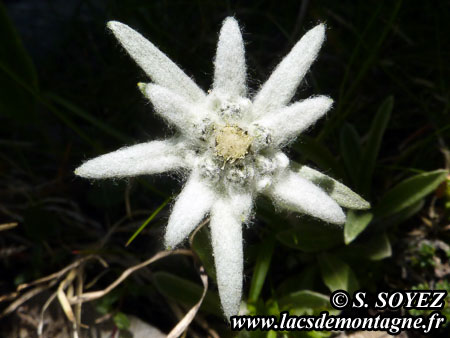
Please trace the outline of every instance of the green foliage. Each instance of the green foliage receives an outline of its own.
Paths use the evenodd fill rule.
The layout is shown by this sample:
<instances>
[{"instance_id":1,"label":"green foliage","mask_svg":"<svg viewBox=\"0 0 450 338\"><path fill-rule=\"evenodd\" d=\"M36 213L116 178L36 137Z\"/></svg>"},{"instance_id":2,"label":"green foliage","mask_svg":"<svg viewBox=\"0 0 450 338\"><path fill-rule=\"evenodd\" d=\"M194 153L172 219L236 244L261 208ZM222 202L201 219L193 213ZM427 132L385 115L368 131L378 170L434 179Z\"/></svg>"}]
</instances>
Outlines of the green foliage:
<instances>
[{"instance_id":1,"label":"green foliage","mask_svg":"<svg viewBox=\"0 0 450 338\"><path fill-rule=\"evenodd\" d=\"M391 257L392 253L391 241L385 232L381 232L365 238L362 240L358 240L358 242L336 250L341 258L352 261L375 261L380 260Z\"/></svg>"},{"instance_id":2,"label":"green foliage","mask_svg":"<svg viewBox=\"0 0 450 338\"><path fill-rule=\"evenodd\" d=\"M123 330L127 330L130 326L130 322L128 318L125 314L121 312L117 312L113 317L113 320L118 329Z\"/></svg>"},{"instance_id":3,"label":"green foliage","mask_svg":"<svg viewBox=\"0 0 450 338\"><path fill-rule=\"evenodd\" d=\"M436 251L435 247L427 243L422 243L418 251L418 256L416 256L412 257L412 264L417 266L422 269L427 268L434 267L436 264L433 259L434 255L435 257Z\"/></svg>"},{"instance_id":4,"label":"green foliage","mask_svg":"<svg viewBox=\"0 0 450 338\"><path fill-rule=\"evenodd\" d=\"M347 219L344 228L344 240L346 244L350 243L367 227L373 218L373 214L370 212L361 212L359 213L355 211L351 210L347 214Z\"/></svg>"},{"instance_id":5,"label":"green foliage","mask_svg":"<svg viewBox=\"0 0 450 338\"><path fill-rule=\"evenodd\" d=\"M359 284L357 279L355 275L350 266L338 258L332 255L325 253L323 253L318 256L318 260L322 277L324 282L331 292L338 290L345 290L351 294L359 288Z\"/></svg>"},{"instance_id":6,"label":"green foliage","mask_svg":"<svg viewBox=\"0 0 450 338\"><path fill-rule=\"evenodd\" d=\"M384 232L379 235L374 236L362 247L360 251L362 255L367 257L370 260L380 260L391 257L392 253L392 249L391 244L389 238L385 232Z\"/></svg>"},{"instance_id":7,"label":"green foliage","mask_svg":"<svg viewBox=\"0 0 450 338\"><path fill-rule=\"evenodd\" d=\"M95 307L96 311L103 315L110 313L114 310L114 306L118 301L120 297L120 292L118 291L114 291L110 293L99 299L96 303Z\"/></svg>"},{"instance_id":8,"label":"green foliage","mask_svg":"<svg viewBox=\"0 0 450 338\"><path fill-rule=\"evenodd\" d=\"M404 210L413 205L429 194L436 190L439 185L446 180L448 174L448 170L437 170L435 171L419 174L409 178L401 182L385 194L375 209L375 215L379 218L384 218Z\"/></svg>"},{"instance_id":9,"label":"green foliage","mask_svg":"<svg viewBox=\"0 0 450 338\"><path fill-rule=\"evenodd\" d=\"M268 272L273 254L275 243L273 239L269 239L261 243L256 260L254 267L253 275L250 288L249 295L249 302L256 302L259 297L265 280Z\"/></svg>"},{"instance_id":10,"label":"green foliage","mask_svg":"<svg viewBox=\"0 0 450 338\"><path fill-rule=\"evenodd\" d=\"M447 292L447 296L445 298L445 305L440 313L446 317L446 321L443 327L448 327L450 323L450 283L447 279L436 283L433 289L428 283L421 283L412 287L413 290L444 290ZM415 316L426 316L432 313L433 310L424 310L412 309L408 310L409 314Z\"/></svg>"},{"instance_id":11,"label":"green foliage","mask_svg":"<svg viewBox=\"0 0 450 338\"><path fill-rule=\"evenodd\" d=\"M280 309L285 310L294 311L296 315L301 315L306 314L311 315L315 314L316 315L323 311L329 311L333 309L330 306L329 300L329 296L312 291L308 290L301 290L286 295L282 297L279 301Z\"/></svg>"},{"instance_id":12,"label":"green foliage","mask_svg":"<svg viewBox=\"0 0 450 338\"><path fill-rule=\"evenodd\" d=\"M160 212L166 205L170 202L171 198L167 198L148 218L147 219L133 234L129 239L126 244L125 246L126 246L130 245L133 240L138 236L140 232L145 229L145 228Z\"/></svg>"}]
</instances>

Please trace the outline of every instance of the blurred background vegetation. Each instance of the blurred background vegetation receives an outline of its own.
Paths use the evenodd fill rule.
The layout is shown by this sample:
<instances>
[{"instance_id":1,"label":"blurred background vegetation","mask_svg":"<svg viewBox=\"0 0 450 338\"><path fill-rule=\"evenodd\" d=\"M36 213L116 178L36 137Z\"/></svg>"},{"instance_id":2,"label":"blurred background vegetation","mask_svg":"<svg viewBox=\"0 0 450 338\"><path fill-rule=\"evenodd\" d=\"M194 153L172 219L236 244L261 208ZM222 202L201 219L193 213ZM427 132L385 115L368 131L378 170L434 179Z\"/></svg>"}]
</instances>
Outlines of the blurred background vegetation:
<instances>
[{"instance_id":1,"label":"blurred background vegetation","mask_svg":"<svg viewBox=\"0 0 450 338\"><path fill-rule=\"evenodd\" d=\"M147 37L207 90L211 83L216 42L222 19L234 14L243 28L251 91L255 91L304 32L319 22L327 22L327 40L319 57L297 94L300 99L317 93L330 95L336 102L333 111L288 150L293 160L311 165L346 184L373 204L369 212L350 213L344 229L318 222L303 216L276 212L268 200L258 200L257 216L245 232L245 301L250 314L276 314L285 309L294 314L313 314L330 308L328 296L335 289L374 291L384 289L449 289L450 187L449 179L450 93L450 5L448 1L247 1L45 0L4 0L0 4L0 231L0 295L7 295L0 304L0 311L11 312L0 320L0 333L21 327L35 334L41 308L67 275L55 277L56 282L25 303L22 294L10 294L20 285L60 270L88 254L98 254L109 266L105 267L94 260L82 264L85 284L95 282L89 291L104 289L126 269L162 250L162 234L171 208L168 199L178 193L183 182L165 175L118 181L91 182L75 177L72 171L83 161L122 146L165 137L173 132L155 115L135 84L148 80L106 29L106 22L113 19L128 24ZM136 272L106 296L83 307L82 323L100 317L111 319L110 333L128 329L132 314L167 333L199 298L202 287L191 257L172 255ZM191 244L211 278L207 297L187 336L232 335L220 313L206 227L201 228ZM68 323L57 300L53 302L52 322L46 322L43 332L55 332ZM302 332L298 336L328 336L328 332ZM140 226L149 223L129 245L125 245ZM254 336L276 336L275 332L258 333Z\"/></svg>"}]
</instances>

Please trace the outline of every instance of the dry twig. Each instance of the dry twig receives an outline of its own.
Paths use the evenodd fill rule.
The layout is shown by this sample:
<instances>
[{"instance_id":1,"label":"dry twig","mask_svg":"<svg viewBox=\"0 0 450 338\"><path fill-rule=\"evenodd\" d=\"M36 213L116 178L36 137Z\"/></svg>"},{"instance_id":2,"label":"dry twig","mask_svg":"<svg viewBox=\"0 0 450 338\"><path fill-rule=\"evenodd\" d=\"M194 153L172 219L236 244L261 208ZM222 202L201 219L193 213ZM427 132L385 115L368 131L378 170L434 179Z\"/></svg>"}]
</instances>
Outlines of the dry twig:
<instances>
[{"instance_id":1,"label":"dry twig","mask_svg":"<svg viewBox=\"0 0 450 338\"><path fill-rule=\"evenodd\" d=\"M12 222L10 223L0 224L0 231L8 230L13 228L17 226L19 224L16 222Z\"/></svg>"},{"instance_id":2,"label":"dry twig","mask_svg":"<svg viewBox=\"0 0 450 338\"><path fill-rule=\"evenodd\" d=\"M191 250L181 249L170 251L162 251L156 254L149 259L141 263L131 267L125 270L116 280L103 290L90 292L79 295L74 297L70 299L70 303L73 304L88 302L102 297L107 294L111 291L121 283L130 275L134 272L162 258L175 254L179 254L192 256L193 254Z\"/></svg>"},{"instance_id":3,"label":"dry twig","mask_svg":"<svg viewBox=\"0 0 450 338\"><path fill-rule=\"evenodd\" d=\"M199 269L200 278L201 278L204 289L203 290L202 295L198 302L194 305L184 317L170 332L166 338L174 338L178 337L184 333L194 318L198 311L202 303L207 291L208 287L208 277L205 272L203 266L200 266Z\"/></svg>"}]
</instances>

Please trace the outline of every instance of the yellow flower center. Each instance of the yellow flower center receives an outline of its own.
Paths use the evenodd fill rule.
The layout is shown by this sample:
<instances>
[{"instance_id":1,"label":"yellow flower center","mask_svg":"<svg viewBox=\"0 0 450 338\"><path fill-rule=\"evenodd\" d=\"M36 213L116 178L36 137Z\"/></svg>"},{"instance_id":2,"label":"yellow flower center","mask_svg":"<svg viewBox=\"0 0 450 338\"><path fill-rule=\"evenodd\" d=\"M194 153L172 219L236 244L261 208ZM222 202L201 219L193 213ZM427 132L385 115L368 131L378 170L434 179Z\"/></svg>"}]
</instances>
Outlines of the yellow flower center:
<instances>
[{"instance_id":1,"label":"yellow flower center","mask_svg":"<svg viewBox=\"0 0 450 338\"><path fill-rule=\"evenodd\" d=\"M217 131L215 137L215 142L216 154L222 157L225 161L229 161L232 163L239 159L244 158L247 153L251 145L252 139L247 133L247 132L237 126L233 125L227 125Z\"/></svg>"}]
</instances>

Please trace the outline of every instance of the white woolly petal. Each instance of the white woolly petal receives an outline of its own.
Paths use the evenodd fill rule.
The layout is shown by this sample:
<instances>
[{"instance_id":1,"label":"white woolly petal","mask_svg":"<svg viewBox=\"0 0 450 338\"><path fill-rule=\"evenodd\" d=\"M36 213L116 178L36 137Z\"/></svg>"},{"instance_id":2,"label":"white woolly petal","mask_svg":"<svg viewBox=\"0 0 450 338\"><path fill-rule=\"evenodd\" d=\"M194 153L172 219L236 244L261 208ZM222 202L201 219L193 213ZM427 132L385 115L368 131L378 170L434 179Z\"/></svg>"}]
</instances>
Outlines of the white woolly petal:
<instances>
[{"instance_id":1,"label":"white woolly petal","mask_svg":"<svg viewBox=\"0 0 450 338\"><path fill-rule=\"evenodd\" d=\"M333 101L331 98L324 96L317 96L293 104L278 111L267 114L259 120L255 122L255 124L268 128L274 144L276 146L284 144L294 139L302 132L313 124L327 112L331 108Z\"/></svg>"},{"instance_id":2,"label":"white woolly petal","mask_svg":"<svg viewBox=\"0 0 450 338\"><path fill-rule=\"evenodd\" d=\"M177 127L182 132L190 134L192 133L192 127L195 122L199 121L200 115L193 104L189 102L183 97L161 86L152 84L147 84L144 91L146 96L151 100L157 113L159 114L169 122Z\"/></svg>"},{"instance_id":3,"label":"white woolly petal","mask_svg":"<svg viewBox=\"0 0 450 338\"><path fill-rule=\"evenodd\" d=\"M140 34L128 26L119 22L111 21L106 24L130 55L154 82L168 88L181 95L194 101L199 101L205 97L205 93L197 86L193 80L189 77L172 61L163 53L149 41Z\"/></svg>"},{"instance_id":4,"label":"white woolly petal","mask_svg":"<svg viewBox=\"0 0 450 338\"><path fill-rule=\"evenodd\" d=\"M189 235L193 231L203 218L207 212L209 212L215 199L215 193L205 183L195 171L191 175L182 191L179 195L171 213L168 223L165 235L165 243L166 247L171 248L175 247Z\"/></svg>"},{"instance_id":5,"label":"white woolly petal","mask_svg":"<svg viewBox=\"0 0 450 338\"><path fill-rule=\"evenodd\" d=\"M320 24L306 33L290 52L281 62L276 68L269 78L262 87L254 99L254 114L257 116L280 108L288 103L292 98L299 84L315 59L324 40L325 34L325 25Z\"/></svg>"},{"instance_id":6,"label":"white woolly petal","mask_svg":"<svg viewBox=\"0 0 450 338\"><path fill-rule=\"evenodd\" d=\"M222 306L226 317L228 318L233 315L237 315L239 310L242 291L243 275L243 253L242 230L242 223L245 222L251 210L252 200L250 195L246 194L242 195L236 195L231 198L217 200L212 207L210 224L212 244L215 262L218 288Z\"/></svg>"},{"instance_id":7,"label":"white woolly petal","mask_svg":"<svg viewBox=\"0 0 450 338\"><path fill-rule=\"evenodd\" d=\"M238 23L234 18L228 17L224 22L220 32L215 61L214 63L215 67L213 89L225 93L231 96L245 96L246 92L246 75L245 52L242 36Z\"/></svg>"},{"instance_id":8,"label":"white woolly petal","mask_svg":"<svg viewBox=\"0 0 450 338\"><path fill-rule=\"evenodd\" d=\"M282 176L268 189L267 193L272 199L278 205L291 210L301 212L321 219L330 223L339 224L345 223L345 214L339 205L321 189L312 183L289 170Z\"/></svg>"},{"instance_id":9,"label":"white woolly petal","mask_svg":"<svg viewBox=\"0 0 450 338\"><path fill-rule=\"evenodd\" d=\"M159 173L179 168L185 165L180 153L180 145L177 145L175 140L166 140L164 141L155 141L144 143L122 148L116 151L97 157L86 162L75 170L75 174L82 177L94 179L105 178L116 178L147 174Z\"/></svg>"}]
</instances>

